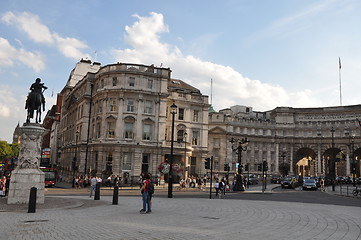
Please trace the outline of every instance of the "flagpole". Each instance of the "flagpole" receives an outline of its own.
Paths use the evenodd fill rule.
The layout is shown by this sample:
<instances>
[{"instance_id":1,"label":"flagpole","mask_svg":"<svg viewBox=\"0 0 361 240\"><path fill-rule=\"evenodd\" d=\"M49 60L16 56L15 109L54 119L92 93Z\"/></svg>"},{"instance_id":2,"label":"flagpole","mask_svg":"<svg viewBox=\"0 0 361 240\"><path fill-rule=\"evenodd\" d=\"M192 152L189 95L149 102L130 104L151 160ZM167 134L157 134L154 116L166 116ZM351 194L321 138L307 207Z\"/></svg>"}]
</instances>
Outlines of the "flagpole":
<instances>
[{"instance_id":1,"label":"flagpole","mask_svg":"<svg viewBox=\"0 0 361 240\"><path fill-rule=\"evenodd\" d=\"M339 56L339 84L340 98L340 106L342 106L342 96L341 81L341 61Z\"/></svg>"}]
</instances>

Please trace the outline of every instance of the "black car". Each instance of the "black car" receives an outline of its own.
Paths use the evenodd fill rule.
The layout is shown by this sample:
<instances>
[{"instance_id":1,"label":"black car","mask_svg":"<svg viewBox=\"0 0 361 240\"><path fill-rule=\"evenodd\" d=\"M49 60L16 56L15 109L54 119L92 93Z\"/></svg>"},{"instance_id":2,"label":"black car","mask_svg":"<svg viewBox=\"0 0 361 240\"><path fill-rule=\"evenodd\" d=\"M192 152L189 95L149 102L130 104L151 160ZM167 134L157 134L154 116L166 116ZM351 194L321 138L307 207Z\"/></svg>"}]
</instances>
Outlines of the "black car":
<instances>
[{"instance_id":1,"label":"black car","mask_svg":"<svg viewBox=\"0 0 361 240\"><path fill-rule=\"evenodd\" d=\"M291 180L293 179L291 178L286 178L282 180L281 183L281 188L292 188L296 187L295 182Z\"/></svg>"},{"instance_id":2,"label":"black car","mask_svg":"<svg viewBox=\"0 0 361 240\"><path fill-rule=\"evenodd\" d=\"M271 180L271 184L272 183L278 184L281 183L282 179L282 177L280 176L272 176Z\"/></svg>"}]
</instances>

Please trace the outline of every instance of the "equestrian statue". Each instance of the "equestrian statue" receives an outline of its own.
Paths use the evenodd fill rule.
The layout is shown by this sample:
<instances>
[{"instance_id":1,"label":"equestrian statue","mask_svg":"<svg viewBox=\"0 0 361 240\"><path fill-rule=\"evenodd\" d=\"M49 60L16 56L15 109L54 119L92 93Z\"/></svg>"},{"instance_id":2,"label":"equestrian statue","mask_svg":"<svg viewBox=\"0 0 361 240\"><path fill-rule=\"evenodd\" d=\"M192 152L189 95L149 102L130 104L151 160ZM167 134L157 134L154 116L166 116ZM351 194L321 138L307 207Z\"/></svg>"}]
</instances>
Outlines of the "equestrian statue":
<instances>
[{"instance_id":1,"label":"equestrian statue","mask_svg":"<svg viewBox=\"0 0 361 240\"><path fill-rule=\"evenodd\" d=\"M30 88L31 92L28 95L25 106L25 109L27 109L27 116L26 123L30 123L30 119L34 119L34 111L36 111L36 116L35 120L37 124L41 122L41 106L43 106L43 111L45 111L45 98L43 94L43 92L48 88L43 84L45 83L41 83L41 79L37 78Z\"/></svg>"}]
</instances>

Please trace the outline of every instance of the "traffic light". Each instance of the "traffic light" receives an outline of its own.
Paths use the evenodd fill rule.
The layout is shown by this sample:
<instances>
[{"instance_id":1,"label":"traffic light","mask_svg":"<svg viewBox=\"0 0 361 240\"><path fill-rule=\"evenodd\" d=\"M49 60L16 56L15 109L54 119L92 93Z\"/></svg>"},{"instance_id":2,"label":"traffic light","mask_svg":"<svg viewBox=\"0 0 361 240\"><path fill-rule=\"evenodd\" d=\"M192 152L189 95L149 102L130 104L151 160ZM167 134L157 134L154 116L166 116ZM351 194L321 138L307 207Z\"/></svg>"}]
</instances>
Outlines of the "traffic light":
<instances>
[{"instance_id":1,"label":"traffic light","mask_svg":"<svg viewBox=\"0 0 361 240\"><path fill-rule=\"evenodd\" d=\"M262 164L259 164L258 167L258 171L262 171Z\"/></svg>"},{"instance_id":2,"label":"traffic light","mask_svg":"<svg viewBox=\"0 0 361 240\"><path fill-rule=\"evenodd\" d=\"M205 169L210 169L211 163L211 158L206 158L205 161Z\"/></svg>"},{"instance_id":3,"label":"traffic light","mask_svg":"<svg viewBox=\"0 0 361 240\"><path fill-rule=\"evenodd\" d=\"M224 171L228 171L229 169L228 170L229 166L228 164L224 164Z\"/></svg>"},{"instance_id":4,"label":"traffic light","mask_svg":"<svg viewBox=\"0 0 361 240\"><path fill-rule=\"evenodd\" d=\"M245 171L249 171L249 165L248 162L245 166Z\"/></svg>"},{"instance_id":5,"label":"traffic light","mask_svg":"<svg viewBox=\"0 0 361 240\"><path fill-rule=\"evenodd\" d=\"M351 165L351 172L352 174L356 173L356 165L357 164L353 163Z\"/></svg>"},{"instance_id":6,"label":"traffic light","mask_svg":"<svg viewBox=\"0 0 361 240\"><path fill-rule=\"evenodd\" d=\"M264 161L263 164L263 171L266 171L264 172L268 171L268 166L267 161Z\"/></svg>"}]
</instances>

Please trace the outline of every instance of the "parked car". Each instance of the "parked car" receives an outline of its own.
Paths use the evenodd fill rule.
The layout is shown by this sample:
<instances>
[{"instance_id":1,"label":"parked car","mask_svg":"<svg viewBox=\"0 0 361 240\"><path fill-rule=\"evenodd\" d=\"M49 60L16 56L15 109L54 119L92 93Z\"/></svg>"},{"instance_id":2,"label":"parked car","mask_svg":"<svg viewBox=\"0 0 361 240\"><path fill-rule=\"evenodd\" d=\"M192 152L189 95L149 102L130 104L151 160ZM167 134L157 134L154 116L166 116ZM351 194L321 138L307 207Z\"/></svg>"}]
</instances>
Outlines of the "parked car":
<instances>
[{"instance_id":1,"label":"parked car","mask_svg":"<svg viewBox=\"0 0 361 240\"><path fill-rule=\"evenodd\" d=\"M281 182L281 188L295 188L296 186L296 182L291 179L293 178L284 178Z\"/></svg>"},{"instance_id":2,"label":"parked car","mask_svg":"<svg viewBox=\"0 0 361 240\"><path fill-rule=\"evenodd\" d=\"M250 175L249 177L245 176L247 177L245 178L249 186L250 185L257 185L258 183L258 178L257 180L256 176L254 176Z\"/></svg>"},{"instance_id":3,"label":"parked car","mask_svg":"<svg viewBox=\"0 0 361 240\"><path fill-rule=\"evenodd\" d=\"M272 183L276 183L277 184L281 183L282 179L282 177L280 176L274 175L273 177L272 175L271 182Z\"/></svg>"},{"instance_id":4,"label":"parked car","mask_svg":"<svg viewBox=\"0 0 361 240\"><path fill-rule=\"evenodd\" d=\"M303 190L317 190L318 188L316 180L312 179L305 179L302 186Z\"/></svg>"}]
</instances>

